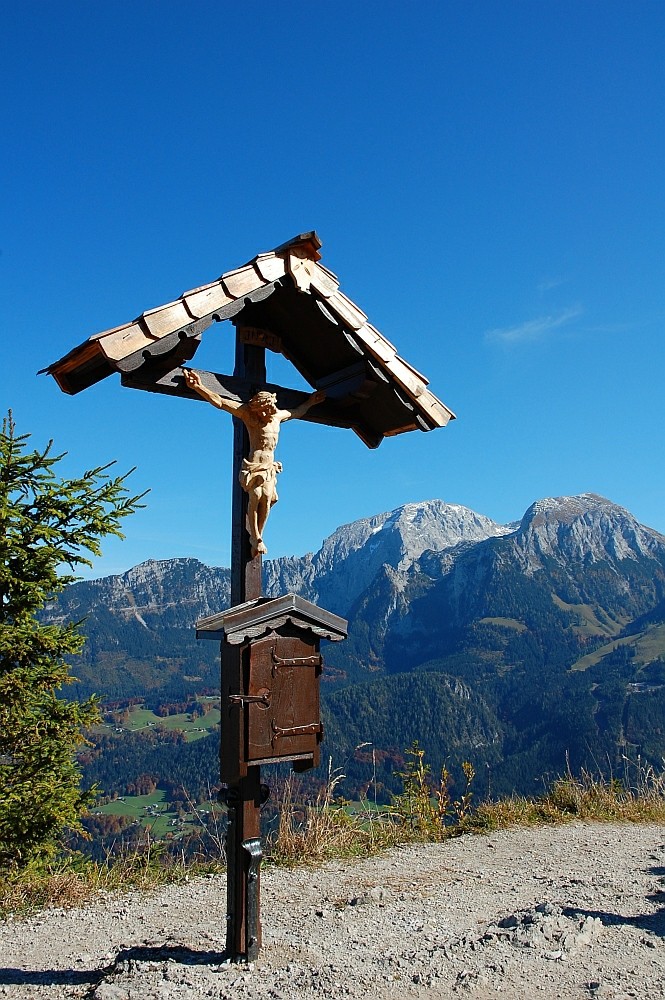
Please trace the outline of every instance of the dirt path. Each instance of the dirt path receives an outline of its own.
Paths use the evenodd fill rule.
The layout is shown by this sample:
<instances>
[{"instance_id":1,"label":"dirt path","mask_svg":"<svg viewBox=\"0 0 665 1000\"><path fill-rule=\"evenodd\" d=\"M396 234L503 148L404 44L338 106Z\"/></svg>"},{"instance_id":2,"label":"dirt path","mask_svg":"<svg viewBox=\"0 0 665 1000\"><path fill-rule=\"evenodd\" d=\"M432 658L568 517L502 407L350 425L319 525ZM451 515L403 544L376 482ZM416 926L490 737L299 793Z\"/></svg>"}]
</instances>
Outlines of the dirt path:
<instances>
[{"instance_id":1,"label":"dirt path","mask_svg":"<svg viewBox=\"0 0 665 1000\"><path fill-rule=\"evenodd\" d=\"M265 869L262 877L264 945L260 961L252 968L223 965L221 954L225 935L225 879L209 877L147 895L109 896L79 910L47 912L29 920L0 923L0 994L21 1000L85 997L91 1000L250 1000L291 1000L316 997L411 998L427 1000L458 995L483 1000L500 994L513 1000L598 997L602 1000L665 997L665 827L576 824L568 827L510 831L479 837L466 837L440 845L409 846L363 862L330 864L318 869Z\"/></svg>"}]
</instances>

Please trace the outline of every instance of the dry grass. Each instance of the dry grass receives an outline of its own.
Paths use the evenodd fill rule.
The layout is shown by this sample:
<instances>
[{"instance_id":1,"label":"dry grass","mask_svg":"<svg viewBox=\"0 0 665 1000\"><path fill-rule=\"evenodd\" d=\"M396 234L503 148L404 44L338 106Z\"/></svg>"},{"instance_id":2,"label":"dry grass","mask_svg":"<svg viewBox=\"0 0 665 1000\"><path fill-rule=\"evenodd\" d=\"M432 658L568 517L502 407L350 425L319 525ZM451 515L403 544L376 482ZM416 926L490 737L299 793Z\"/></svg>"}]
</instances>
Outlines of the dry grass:
<instances>
[{"instance_id":1,"label":"dry grass","mask_svg":"<svg viewBox=\"0 0 665 1000\"><path fill-rule=\"evenodd\" d=\"M109 856L104 862L96 862L77 854L68 855L58 862L43 866L29 866L23 869L13 869L3 872L0 882L0 917L11 915L23 915L49 907L69 908L82 905L102 893L127 891L131 889L151 890L162 884L188 880L198 873L225 870L225 866L219 861L204 863L192 863L183 858L165 857L158 843L146 837L145 841L131 851L123 855Z\"/></svg>"},{"instance_id":2,"label":"dry grass","mask_svg":"<svg viewBox=\"0 0 665 1000\"><path fill-rule=\"evenodd\" d=\"M511 796L496 802L487 802L479 804L465 821L460 832L481 833L514 827L525 827L549 824L558 824L574 818L572 815L567 815L546 799L530 799L519 796Z\"/></svg>"},{"instance_id":3,"label":"dry grass","mask_svg":"<svg viewBox=\"0 0 665 1000\"><path fill-rule=\"evenodd\" d=\"M447 790L450 776L444 768L438 785L432 782L420 748L415 745L410 752L412 760L403 775L404 789L390 809L378 809L366 802L351 812L348 802L335 796L344 777L329 764L328 781L314 803L298 802L296 779L288 780L281 798L278 830L266 851L271 862L284 865L316 863L331 859L369 856L396 845L416 841L438 841L465 833L483 833L505 828L567 823L574 820L605 822L665 823L665 773L628 760L622 780L608 779L585 771L578 777L569 772L554 782L548 792L536 799L515 796L471 806L473 770L464 769L466 783L460 799L452 801ZM161 845L147 837L144 843L125 855L111 857L101 864L73 854L47 869L33 868L4 872L0 884L0 916L23 914L48 907L80 906L101 892L124 891L135 888L147 890L168 882L185 881L199 873L224 870L221 846L216 859L200 863L166 856Z\"/></svg>"},{"instance_id":4,"label":"dry grass","mask_svg":"<svg viewBox=\"0 0 665 1000\"><path fill-rule=\"evenodd\" d=\"M512 796L496 802L487 802L472 806L473 768L467 764L461 765L465 781L462 795L453 801L448 790L451 776L445 767L438 782L433 781L421 748L415 743L407 753L406 770L401 774L404 791L394 799L392 808L380 811L365 808L351 814L345 802L334 797L344 775L330 771L327 784L314 804L296 804L293 782L288 782L280 808L280 823L270 856L278 864L299 864L322 861L334 857L365 856L398 844L419 841L440 841L466 833L482 833L506 828L564 824L576 820L603 822L665 822L665 774L637 762L627 762L622 780L610 779L584 771L577 777L570 772L555 781L543 796L531 798Z\"/></svg>"},{"instance_id":5,"label":"dry grass","mask_svg":"<svg viewBox=\"0 0 665 1000\"><path fill-rule=\"evenodd\" d=\"M292 865L320 862L332 858L368 856L403 841L390 813L366 807L350 813L345 800L335 800L336 789L345 776L338 772L333 772L329 762L328 781L313 803L297 803L295 783L292 777L287 781L280 805L277 833L269 845L269 857L275 864Z\"/></svg>"},{"instance_id":6,"label":"dry grass","mask_svg":"<svg viewBox=\"0 0 665 1000\"><path fill-rule=\"evenodd\" d=\"M59 869L34 871L29 868L21 871L12 871L5 873L0 888L0 916L19 915L50 907L69 907L81 905L90 899L96 890L87 877L79 872L68 869L67 865L62 865Z\"/></svg>"},{"instance_id":7,"label":"dry grass","mask_svg":"<svg viewBox=\"0 0 665 1000\"><path fill-rule=\"evenodd\" d=\"M603 822L630 822L634 823L665 822L665 772L656 772L652 766L644 767L638 758L637 762L628 762L623 779L607 778L585 771L578 777L568 772L565 776L554 781L549 791L541 797L532 799L514 796L492 803L481 803L462 824L463 832L482 832L510 827L549 824L560 824L576 820Z\"/></svg>"}]
</instances>

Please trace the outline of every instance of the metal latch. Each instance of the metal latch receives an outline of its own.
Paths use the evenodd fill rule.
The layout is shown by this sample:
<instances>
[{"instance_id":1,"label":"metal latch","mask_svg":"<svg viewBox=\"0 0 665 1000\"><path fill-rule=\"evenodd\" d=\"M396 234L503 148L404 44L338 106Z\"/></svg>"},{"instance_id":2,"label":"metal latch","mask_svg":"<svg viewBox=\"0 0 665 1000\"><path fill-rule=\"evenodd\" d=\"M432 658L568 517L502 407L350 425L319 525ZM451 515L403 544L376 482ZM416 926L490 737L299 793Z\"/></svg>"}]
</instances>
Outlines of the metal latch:
<instances>
[{"instance_id":1,"label":"metal latch","mask_svg":"<svg viewBox=\"0 0 665 1000\"><path fill-rule=\"evenodd\" d=\"M245 695L239 694L229 695L229 701L234 704L257 703L269 708L271 704L271 690L262 687L256 695Z\"/></svg>"}]
</instances>

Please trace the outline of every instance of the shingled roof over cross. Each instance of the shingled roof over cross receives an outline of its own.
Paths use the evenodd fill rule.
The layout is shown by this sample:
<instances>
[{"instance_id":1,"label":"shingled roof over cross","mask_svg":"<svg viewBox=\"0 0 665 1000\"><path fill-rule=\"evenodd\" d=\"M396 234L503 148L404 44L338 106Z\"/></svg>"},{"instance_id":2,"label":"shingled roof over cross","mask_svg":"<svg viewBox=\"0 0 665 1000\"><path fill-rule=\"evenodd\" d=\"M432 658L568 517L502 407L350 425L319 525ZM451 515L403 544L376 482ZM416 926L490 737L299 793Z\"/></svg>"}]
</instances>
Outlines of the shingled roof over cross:
<instances>
[{"instance_id":1,"label":"shingled roof over cross","mask_svg":"<svg viewBox=\"0 0 665 1000\"><path fill-rule=\"evenodd\" d=\"M305 419L324 424L352 428L369 447L377 447L383 437L415 429L429 430L446 425L455 414L429 391L427 379L397 354L396 349L370 324L365 313L340 290L338 278L321 263L321 240L311 231L256 257L241 267L226 272L215 281L184 293L176 301L148 310L127 324L97 333L43 370L54 377L62 390L72 395L119 371L124 386L198 399L185 385L181 365L193 358L205 331L214 323L230 319L246 340L283 354L314 389L326 389L326 402L310 410ZM204 383L225 397L247 400L258 387L227 376L201 372ZM306 394L276 386L268 386L277 393L279 406L296 406Z\"/></svg>"}]
</instances>

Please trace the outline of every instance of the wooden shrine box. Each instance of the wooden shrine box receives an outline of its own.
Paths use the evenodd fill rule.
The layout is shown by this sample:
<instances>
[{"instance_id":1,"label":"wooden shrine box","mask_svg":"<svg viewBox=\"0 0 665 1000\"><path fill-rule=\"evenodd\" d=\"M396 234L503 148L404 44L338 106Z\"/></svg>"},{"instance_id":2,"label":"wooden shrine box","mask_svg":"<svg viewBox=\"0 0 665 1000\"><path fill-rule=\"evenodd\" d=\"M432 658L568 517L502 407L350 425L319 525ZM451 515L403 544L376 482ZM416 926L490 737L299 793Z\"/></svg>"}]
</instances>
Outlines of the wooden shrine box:
<instances>
[{"instance_id":1,"label":"wooden shrine box","mask_svg":"<svg viewBox=\"0 0 665 1000\"><path fill-rule=\"evenodd\" d=\"M291 760L295 770L302 771L318 765L323 731L320 715L321 638L339 642L347 636L347 621L293 594L276 598L259 598L197 622L196 638L220 639L221 643L221 780L232 783L246 775L248 767Z\"/></svg>"}]
</instances>

